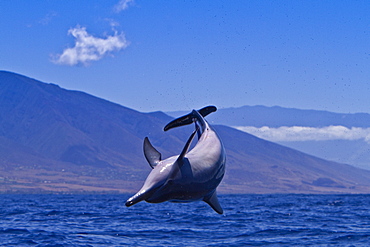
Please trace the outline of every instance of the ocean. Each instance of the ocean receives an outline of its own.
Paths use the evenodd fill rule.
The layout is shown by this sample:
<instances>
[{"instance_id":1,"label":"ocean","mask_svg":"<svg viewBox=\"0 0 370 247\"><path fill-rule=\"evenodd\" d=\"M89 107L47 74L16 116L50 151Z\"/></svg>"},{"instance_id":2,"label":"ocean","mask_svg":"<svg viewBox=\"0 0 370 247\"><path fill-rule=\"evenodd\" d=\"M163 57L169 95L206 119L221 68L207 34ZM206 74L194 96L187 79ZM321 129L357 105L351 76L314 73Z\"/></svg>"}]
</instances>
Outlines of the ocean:
<instances>
[{"instance_id":1,"label":"ocean","mask_svg":"<svg viewBox=\"0 0 370 247\"><path fill-rule=\"evenodd\" d=\"M370 246L370 195L219 195L219 199L225 211L224 215L218 215L205 202L152 204L141 202L129 208L124 207L125 200L131 195L114 194L104 195L55 195L43 194L39 195L1 194L0 199L0 246Z\"/></svg>"}]
</instances>

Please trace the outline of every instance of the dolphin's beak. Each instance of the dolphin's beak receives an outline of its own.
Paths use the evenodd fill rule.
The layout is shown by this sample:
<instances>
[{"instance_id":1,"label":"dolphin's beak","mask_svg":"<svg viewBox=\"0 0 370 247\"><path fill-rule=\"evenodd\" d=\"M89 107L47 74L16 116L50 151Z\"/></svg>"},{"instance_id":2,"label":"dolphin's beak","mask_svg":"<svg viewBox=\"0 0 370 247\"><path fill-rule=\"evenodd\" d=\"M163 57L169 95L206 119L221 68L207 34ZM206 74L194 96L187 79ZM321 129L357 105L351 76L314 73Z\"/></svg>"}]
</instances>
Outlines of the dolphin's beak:
<instances>
[{"instance_id":1,"label":"dolphin's beak","mask_svg":"<svg viewBox=\"0 0 370 247\"><path fill-rule=\"evenodd\" d=\"M132 197L128 199L125 204L126 207L129 207L133 205L138 202L140 202L133 199L136 199Z\"/></svg>"},{"instance_id":2,"label":"dolphin's beak","mask_svg":"<svg viewBox=\"0 0 370 247\"><path fill-rule=\"evenodd\" d=\"M139 192L127 200L125 204L128 208L129 207L143 200L146 200L144 199L148 196L144 193L146 192L142 193L141 192L140 190Z\"/></svg>"},{"instance_id":3,"label":"dolphin's beak","mask_svg":"<svg viewBox=\"0 0 370 247\"><path fill-rule=\"evenodd\" d=\"M129 200L126 201L125 206L128 207L129 207L135 204L136 203L138 202L135 202L129 199Z\"/></svg>"},{"instance_id":4,"label":"dolphin's beak","mask_svg":"<svg viewBox=\"0 0 370 247\"><path fill-rule=\"evenodd\" d=\"M155 187L148 190L141 190L133 196L126 201L125 205L128 207L129 207L141 201L148 199L157 189L157 187Z\"/></svg>"}]
</instances>

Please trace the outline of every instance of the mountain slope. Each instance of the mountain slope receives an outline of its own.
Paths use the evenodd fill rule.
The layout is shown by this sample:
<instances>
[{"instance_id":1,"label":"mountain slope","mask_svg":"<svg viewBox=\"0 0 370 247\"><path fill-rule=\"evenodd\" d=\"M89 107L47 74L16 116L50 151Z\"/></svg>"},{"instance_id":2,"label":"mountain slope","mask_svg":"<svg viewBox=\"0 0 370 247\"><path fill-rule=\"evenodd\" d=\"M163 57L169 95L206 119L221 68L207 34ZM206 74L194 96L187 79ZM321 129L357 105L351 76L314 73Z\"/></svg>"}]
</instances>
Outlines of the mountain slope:
<instances>
[{"instance_id":1,"label":"mountain slope","mask_svg":"<svg viewBox=\"0 0 370 247\"><path fill-rule=\"evenodd\" d=\"M0 71L0 192L133 192L139 188L150 170L142 152L142 143L145 136L149 136L153 144L165 157L178 154L194 126L175 129L164 133L163 128L172 118L161 112L142 113L81 92L66 90L52 84L47 84L13 73ZM220 187L220 192L237 193L370 193L370 172L345 165L327 161L263 140L243 132L224 126L215 126L225 145L227 154L227 169L225 178Z\"/></svg>"},{"instance_id":2,"label":"mountain slope","mask_svg":"<svg viewBox=\"0 0 370 247\"><path fill-rule=\"evenodd\" d=\"M2 159L19 167L28 167L31 159L35 161L40 169L56 171L70 172L79 176L83 174L94 178L122 180L129 180L142 172L133 172L131 165L142 159L142 140L153 128L155 132L160 132L160 128L155 117L135 111L84 93L66 90L62 89L55 85L42 83L13 73L0 72L0 134L3 146L8 147L14 147L10 150L2 150ZM51 179L44 176L47 182Z\"/></svg>"}]
</instances>

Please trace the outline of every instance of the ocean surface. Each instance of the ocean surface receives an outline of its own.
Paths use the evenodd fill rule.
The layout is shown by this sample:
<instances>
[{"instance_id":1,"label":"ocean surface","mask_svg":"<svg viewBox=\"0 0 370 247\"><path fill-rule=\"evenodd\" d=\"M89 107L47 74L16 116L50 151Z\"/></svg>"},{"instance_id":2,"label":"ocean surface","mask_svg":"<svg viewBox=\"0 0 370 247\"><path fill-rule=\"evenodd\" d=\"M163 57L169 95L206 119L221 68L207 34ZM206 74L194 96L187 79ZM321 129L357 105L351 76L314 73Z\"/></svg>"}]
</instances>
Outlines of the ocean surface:
<instances>
[{"instance_id":1,"label":"ocean surface","mask_svg":"<svg viewBox=\"0 0 370 247\"><path fill-rule=\"evenodd\" d=\"M370 246L370 195L220 195L219 199L225 211L224 215L218 215L205 202L152 204L141 202L129 208L124 207L124 202L131 195L44 195L0 195L0 246L249 246Z\"/></svg>"}]
</instances>

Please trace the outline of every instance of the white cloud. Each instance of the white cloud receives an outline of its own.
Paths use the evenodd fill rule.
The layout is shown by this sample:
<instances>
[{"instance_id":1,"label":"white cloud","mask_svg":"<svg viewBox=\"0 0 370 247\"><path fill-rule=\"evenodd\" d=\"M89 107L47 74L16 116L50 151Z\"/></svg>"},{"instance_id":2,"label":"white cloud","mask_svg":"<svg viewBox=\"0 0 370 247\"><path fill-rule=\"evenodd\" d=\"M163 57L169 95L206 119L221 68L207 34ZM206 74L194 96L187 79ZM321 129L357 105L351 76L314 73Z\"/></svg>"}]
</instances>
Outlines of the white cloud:
<instances>
[{"instance_id":1,"label":"white cloud","mask_svg":"<svg viewBox=\"0 0 370 247\"><path fill-rule=\"evenodd\" d=\"M349 128L342 126L329 126L320 128L310 127L306 127L298 126L288 127L284 126L276 128L271 128L266 126L259 128L251 126L236 126L235 128L240 130L251 134L264 139L276 142L283 141L312 141L335 140L360 140L362 139L370 143L370 128L366 128L354 127Z\"/></svg>"},{"instance_id":2,"label":"white cloud","mask_svg":"<svg viewBox=\"0 0 370 247\"><path fill-rule=\"evenodd\" d=\"M114 31L114 28L120 26L119 22L118 22L113 19L109 18L105 18L104 20L109 23L109 24L112 28Z\"/></svg>"},{"instance_id":3,"label":"white cloud","mask_svg":"<svg viewBox=\"0 0 370 247\"><path fill-rule=\"evenodd\" d=\"M127 9L129 6L129 4L131 4L135 1L133 0L120 0L114 7L115 12L119 13L120 12Z\"/></svg>"},{"instance_id":4,"label":"white cloud","mask_svg":"<svg viewBox=\"0 0 370 247\"><path fill-rule=\"evenodd\" d=\"M48 13L44 18L40 19L38 23L42 25L47 25L51 22L53 18L57 16L57 12L53 11L52 11Z\"/></svg>"},{"instance_id":5,"label":"white cloud","mask_svg":"<svg viewBox=\"0 0 370 247\"><path fill-rule=\"evenodd\" d=\"M129 43L125 38L124 33L118 34L116 31L113 36L109 36L104 39L102 38L95 37L86 32L86 28L77 26L78 27L72 28L67 33L75 38L75 47L65 49L62 54L59 54L54 57L53 62L57 64L68 65L72 66L79 64L83 64L85 65L92 61L96 61L100 59L114 51L118 51L127 47Z\"/></svg>"}]
</instances>

